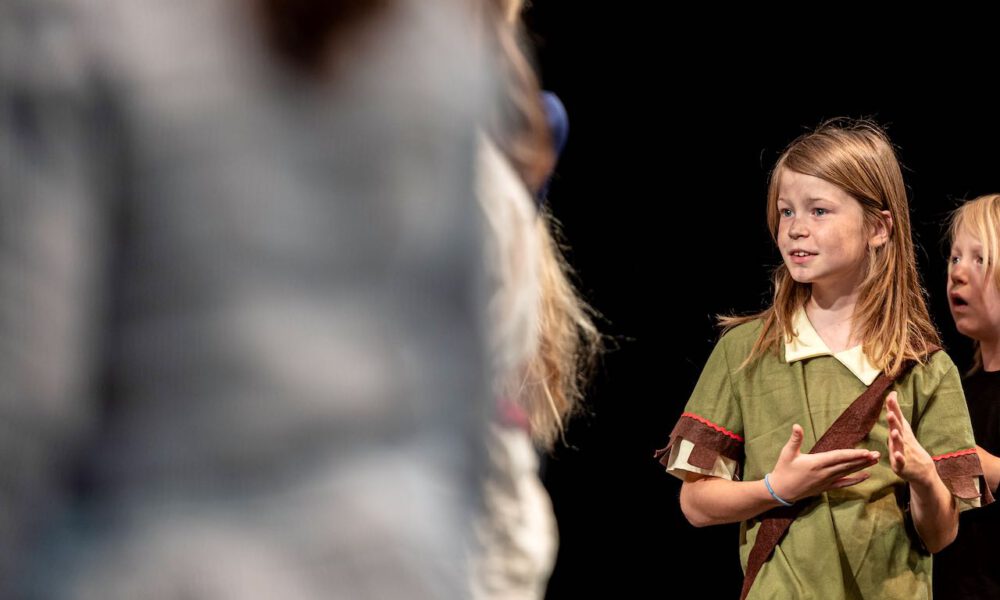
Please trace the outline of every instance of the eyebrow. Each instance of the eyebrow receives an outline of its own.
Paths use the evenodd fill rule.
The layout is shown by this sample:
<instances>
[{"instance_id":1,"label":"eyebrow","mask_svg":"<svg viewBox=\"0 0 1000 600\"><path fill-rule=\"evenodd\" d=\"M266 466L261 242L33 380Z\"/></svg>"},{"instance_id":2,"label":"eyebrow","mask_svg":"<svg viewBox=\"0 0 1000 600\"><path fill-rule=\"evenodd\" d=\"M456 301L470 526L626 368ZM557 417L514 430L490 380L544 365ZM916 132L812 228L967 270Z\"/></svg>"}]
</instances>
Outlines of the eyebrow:
<instances>
[{"instance_id":1,"label":"eyebrow","mask_svg":"<svg viewBox=\"0 0 1000 600\"><path fill-rule=\"evenodd\" d=\"M810 197L805 199L805 203L808 205L813 204L824 201L829 202L837 202L832 199L827 197ZM791 204L792 202L785 198L779 196L776 201L779 202L783 202Z\"/></svg>"}]
</instances>

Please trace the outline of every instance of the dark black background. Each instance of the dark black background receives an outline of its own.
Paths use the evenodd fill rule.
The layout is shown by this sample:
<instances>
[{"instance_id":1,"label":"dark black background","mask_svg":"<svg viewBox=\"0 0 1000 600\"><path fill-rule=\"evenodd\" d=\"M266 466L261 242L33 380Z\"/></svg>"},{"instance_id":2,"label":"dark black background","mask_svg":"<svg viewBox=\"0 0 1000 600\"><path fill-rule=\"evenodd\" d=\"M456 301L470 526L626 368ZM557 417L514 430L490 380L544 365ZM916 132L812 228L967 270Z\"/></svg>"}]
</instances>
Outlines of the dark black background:
<instances>
[{"instance_id":1,"label":"dark black background","mask_svg":"<svg viewBox=\"0 0 1000 600\"><path fill-rule=\"evenodd\" d=\"M562 224L584 296L606 317L601 327L615 341L588 396L589 415L572 422L566 446L547 461L545 477L560 525L560 554L548 591L549 600L587 597L670 598L682 579L694 584L700 598L736 598L740 584L737 525L694 530L678 509L679 482L664 473L651 455L665 442L715 341L713 314L758 311L769 298L769 272L780 261L765 226L765 192L769 169L787 142L829 117L872 117L886 127L904 167L920 267L934 317L951 355L963 370L970 359L970 344L953 330L944 295L946 247L941 242L945 217L961 200L1000 190L1000 115L991 96L938 76L891 76L908 58L880 53L816 62L789 61L789 52L809 53L809 44L777 50L757 49L753 38L734 41L713 61L722 32L696 31L703 45L679 41L685 24L649 10L613 10L591 3L543 0L527 10L526 19L535 40L544 87L560 95L570 116L570 136L550 191L551 208Z\"/></svg>"}]
</instances>

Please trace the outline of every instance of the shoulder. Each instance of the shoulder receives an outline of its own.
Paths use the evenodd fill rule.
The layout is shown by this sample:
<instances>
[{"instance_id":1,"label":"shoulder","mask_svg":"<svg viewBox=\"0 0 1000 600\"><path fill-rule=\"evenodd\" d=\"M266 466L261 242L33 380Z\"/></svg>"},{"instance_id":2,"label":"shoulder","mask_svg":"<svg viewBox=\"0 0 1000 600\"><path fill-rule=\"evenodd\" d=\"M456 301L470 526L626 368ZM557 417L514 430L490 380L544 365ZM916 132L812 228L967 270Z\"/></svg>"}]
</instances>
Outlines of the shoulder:
<instances>
[{"instance_id":1,"label":"shoulder","mask_svg":"<svg viewBox=\"0 0 1000 600\"><path fill-rule=\"evenodd\" d=\"M705 371L718 372L726 371L733 374L740 370L745 360L750 354L761 330L762 324L758 318L738 325L726 331L716 343L706 364Z\"/></svg>"},{"instance_id":2,"label":"shoulder","mask_svg":"<svg viewBox=\"0 0 1000 600\"><path fill-rule=\"evenodd\" d=\"M940 380L949 376L954 376L956 381L960 381L957 367L946 351L942 350L938 350L930 355L925 363L916 365L913 369L914 372L920 374L924 377L933 380Z\"/></svg>"},{"instance_id":3,"label":"shoulder","mask_svg":"<svg viewBox=\"0 0 1000 600\"><path fill-rule=\"evenodd\" d=\"M961 390L961 379L958 370L950 356L942 349L930 355L925 362L914 365L904 379L909 381L918 397L928 397L947 390Z\"/></svg>"},{"instance_id":4,"label":"shoulder","mask_svg":"<svg viewBox=\"0 0 1000 600\"><path fill-rule=\"evenodd\" d=\"M755 319L744 323L740 324L725 332L718 342L718 346L724 349L728 355L741 361L748 356L760 334L762 329L763 323L762 319Z\"/></svg>"}]
</instances>

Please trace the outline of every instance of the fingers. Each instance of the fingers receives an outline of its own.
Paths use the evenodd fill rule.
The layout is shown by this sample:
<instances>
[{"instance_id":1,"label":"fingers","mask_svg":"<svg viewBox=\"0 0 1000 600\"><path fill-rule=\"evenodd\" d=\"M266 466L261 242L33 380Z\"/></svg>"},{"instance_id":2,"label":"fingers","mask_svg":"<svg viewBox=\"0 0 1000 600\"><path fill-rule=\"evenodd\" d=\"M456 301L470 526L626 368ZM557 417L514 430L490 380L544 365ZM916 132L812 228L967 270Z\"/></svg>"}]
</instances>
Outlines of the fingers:
<instances>
[{"instance_id":1,"label":"fingers","mask_svg":"<svg viewBox=\"0 0 1000 600\"><path fill-rule=\"evenodd\" d=\"M860 449L841 449L822 452L810 455L817 461L815 465L819 469L835 468L843 464L858 461L868 461L877 462L880 456L879 452Z\"/></svg>"},{"instance_id":2,"label":"fingers","mask_svg":"<svg viewBox=\"0 0 1000 600\"><path fill-rule=\"evenodd\" d=\"M905 449L902 433L898 429L890 431L888 442L890 461L890 466L896 473L900 473L906 466Z\"/></svg>"},{"instance_id":3,"label":"fingers","mask_svg":"<svg viewBox=\"0 0 1000 600\"><path fill-rule=\"evenodd\" d=\"M857 472L870 467L878 463L877 452L875 458L867 457L857 460L838 464L827 468L823 472L827 479L837 479Z\"/></svg>"},{"instance_id":4,"label":"fingers","mask_svg":"<svg viewBox=\"0 0 1000 600\"><path fill-rule=\"evenodd\" d=\"M886 407L888 431L887 442L890 466L894 472L898 474L903 472L907 464L906 456L907 448L906 440L914 442L912 430L901 411L896 392L890 392L886 399Z\"/></svg>"},{"instance_id":5,"label":"fingers","mask_svg":"<svg viewBox=\"0 0 1000 600\"><path fill-rule=\"evenodd\" d=\"M849 477L840 477L830 485L830 489L836 489L848 487L858 484L872 476L871 473L858 473L857 475L853 475Z\"/></svg>"},{"instance_id":6,"label":"fingers","mask_svg":"<svg viewBox=\"0 0 1000 600\"><path fill-rule=\"evenodd\" d=\"M787 455L786 458L792 458L800 453L800 451L804 436L802 427L795 423L792 427L792 431L789 439L783 448L781 454L783 455Z\"/></svg>"},{"instance_id":7,"label":"fingers","mask_svg":"<svg viewBox=\"0 0 1000 600\"><path fill-rule=\"evenodd\" d=\"M888 394L886 400L887 418L890 422L890 428L893 428L893 422L895 422L895 426L905 431L909 430L909 424L902 413L898 401L897 393L894 391Z\"/></svg>"},{"instance_id":8,"label":"fingers","mask_svg":"<svg viewBox=\"0 0 1000 600\"><path fill-rule=\"evenodd\" d=\"M890 430L899 429L901 428L901 424L899 419L891 409L887 409L887 423Z\"/></svg>"},{"instance_id":9,"label":"fingers","mask_svg":"<svg viewBox=\"0 0 1000 600\"><path fill-rule=\"evenodd\" d=\"M838 489L853 486L866 480L870 477L870 473L863 472L856 475L848 477L842 477L833 482L828 489Z\"/></svg>"},{"instance_id":10,"label":"fingers","mask_svg":"<svg viewBox=\"0 0 1000 600\"><path fill-rule=\"evenodd\" d=\"M894 472L899 473L904 469L907 463L906 458L907 446L906 441L910 439L910 443L915 443L911 429L900 411L895 392L891 392L886 402L887 412L888 431L887 442L890 464Z\"/></svg>"},{"instance_id":11,"label":"fingers","mask_svg":"<svg viewBox=\"0 0 1000 600\"><path fill-rule=\"evenodd\" d=\"M903 419L897 400L896 392L891 392L887 397L885 405L886 406L887 420L890 431L901 427Z\"/></svg>"},{"instance_id":12,"label":"fingers","mask_svg":"<svg viewBox=\"0 0 1000 600\"><path fill-rule=\"evenodd\" d=\"M797 424L792 425L792 430L788 445L796 452L800 451L804 436L803 428Z\"/></svg>"},{"instance_id":13,"label":"fingers","mask_svg":"<svg viewBox=\"0 0 1000 600\"><path fill-rule=\"evenodd\" d=\"M897 423L894 417L890 412L889 417L889 429L887 437L887 444L890 456L895 452L902 449L902 436Z\"/></svg>"}]
</instances>

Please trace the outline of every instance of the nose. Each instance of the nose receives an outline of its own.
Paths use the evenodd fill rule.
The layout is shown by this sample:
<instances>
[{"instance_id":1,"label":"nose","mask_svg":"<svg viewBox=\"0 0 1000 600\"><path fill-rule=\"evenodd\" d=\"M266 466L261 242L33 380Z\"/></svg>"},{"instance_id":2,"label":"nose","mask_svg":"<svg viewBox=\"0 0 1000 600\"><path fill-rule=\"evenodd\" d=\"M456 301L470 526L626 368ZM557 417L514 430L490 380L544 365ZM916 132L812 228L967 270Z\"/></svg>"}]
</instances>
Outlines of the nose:
<instances>
[{"instance_id":1,"label":"nose","mask_svg":"<svg viewBox=\"0 0 1000 600\"><path fill-rule=\"evenodd\" d=\"M954 285L967 283L968 279L968 276L966 267L962 260L958 260L958 261L950 263L948 273L950 282Z\"/></svg>"},{"instance_id":2,"label":"nose","mask_svg":"<svg viewBox=\"0 0 1000 600\"><path fill-rule=\"evenodd\" d=\"M808 236L809 232L805 224L804 220L797 217L791 217L788 228L788 234L792 239L796 239Z\"/></svg>"}]
</instances>

